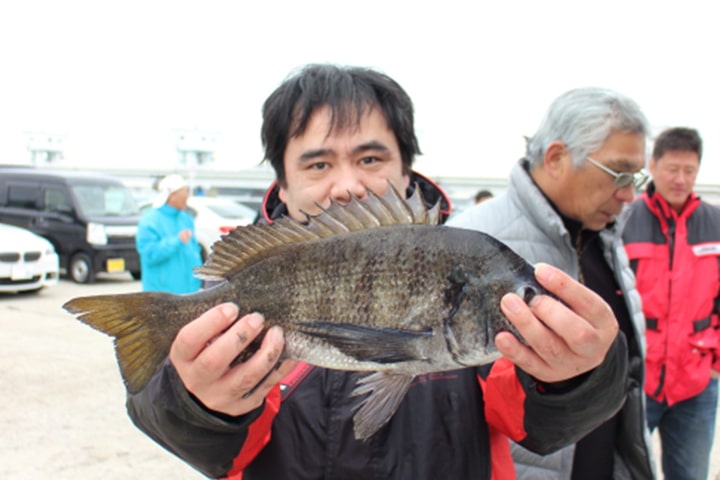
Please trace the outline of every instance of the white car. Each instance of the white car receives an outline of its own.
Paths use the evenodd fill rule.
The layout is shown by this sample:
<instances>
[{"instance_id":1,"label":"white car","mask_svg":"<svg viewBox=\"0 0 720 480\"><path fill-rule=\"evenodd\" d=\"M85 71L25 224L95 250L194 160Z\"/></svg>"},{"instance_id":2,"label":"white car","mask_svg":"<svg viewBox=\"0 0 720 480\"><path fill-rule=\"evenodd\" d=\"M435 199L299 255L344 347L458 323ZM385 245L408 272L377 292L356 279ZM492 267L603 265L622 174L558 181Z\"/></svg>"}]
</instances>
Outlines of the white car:
<instances>
[{"instance_id":1,"label":"white car","mask_svg":"<svg viewBox=\"0 0 720 480\"><path fill-rule=\"evenodd\" d=\"M194 216L197 239L202 248L203 261L211 250L211 246L224 235L233 230L238 226L244 226L253 223L257 214L253 209L228 198L218 197L193 196L188 199L187 211Z\"/></svg>"},{"instance_id":2,"label":"white car","mask_svg":"<svg viewBox=\"0 0 720 480\"><path fill-rule=\"evenodd\" d=\"M57 284L59 277L59 258L52 244L45 239L25 229L0 223L0 292L33 292L38 291L44 287Z\"/></svg>"}]
</instances>

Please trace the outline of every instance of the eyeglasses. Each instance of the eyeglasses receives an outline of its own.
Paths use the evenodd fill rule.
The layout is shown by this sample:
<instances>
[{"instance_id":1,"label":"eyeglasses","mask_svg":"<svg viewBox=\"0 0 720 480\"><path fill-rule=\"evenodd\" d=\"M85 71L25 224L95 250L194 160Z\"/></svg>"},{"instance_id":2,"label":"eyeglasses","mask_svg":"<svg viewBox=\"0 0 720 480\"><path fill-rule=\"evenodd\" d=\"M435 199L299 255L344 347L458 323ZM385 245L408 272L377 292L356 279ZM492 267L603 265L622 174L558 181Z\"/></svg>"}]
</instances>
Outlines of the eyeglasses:
<instances>
[{"instance_id":1,"label":"eyeglasses","mask_svg":"<svg viewBox=\"0 0 720 480\"><path fill-rule=\"evenodd\" d=\"M618 188L624 188L632 184L637 189L641 188L649 178L648 173L643 169L635 173L623 172L616 172L612 170L588 156L587 159L591 163L607 173L614 177L614 185Z\"/></svg>"}]
</instances>

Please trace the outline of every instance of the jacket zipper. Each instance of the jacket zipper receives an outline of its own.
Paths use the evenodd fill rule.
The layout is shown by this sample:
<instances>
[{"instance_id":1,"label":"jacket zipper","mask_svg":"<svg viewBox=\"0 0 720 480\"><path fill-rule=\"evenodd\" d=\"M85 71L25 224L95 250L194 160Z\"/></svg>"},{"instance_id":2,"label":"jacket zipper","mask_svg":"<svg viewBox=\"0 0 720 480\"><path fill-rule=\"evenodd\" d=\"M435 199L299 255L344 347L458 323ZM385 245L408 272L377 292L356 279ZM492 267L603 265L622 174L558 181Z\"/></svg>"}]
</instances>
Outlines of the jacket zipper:
<instances>
[{"instance_id":1,"label":"jacket zipper","mask_svg":"<svg viewBox=\"0 0 720 480\"><path fill-rule=\"evenodd\" d=\"M670 217L665 219L668 227L667 234L669 253L669 265L670 275L668 281L668 298L672 298L672 276L674 253L674 249L676 225L674 218ZM658 380L658 386L656 390L653 394L653 398L658 398L664 388L664 382L666 370L666 363L662 364ZM664 359L667 359L668 354L669 330L670 325L669 310L666 314L666 330L664 340Z\"/></svg>"}]
</instances>

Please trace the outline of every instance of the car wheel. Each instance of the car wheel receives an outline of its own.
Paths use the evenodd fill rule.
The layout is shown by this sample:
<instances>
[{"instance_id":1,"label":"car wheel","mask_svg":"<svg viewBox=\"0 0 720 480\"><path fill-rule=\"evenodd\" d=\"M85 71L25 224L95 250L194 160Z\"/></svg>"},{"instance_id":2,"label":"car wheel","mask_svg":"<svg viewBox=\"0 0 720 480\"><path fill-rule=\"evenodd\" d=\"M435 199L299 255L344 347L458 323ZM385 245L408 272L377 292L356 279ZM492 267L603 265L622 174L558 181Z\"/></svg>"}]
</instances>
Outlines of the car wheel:
<instances>
[{"instance_id":1,"label":"car wheel","mask_svg":"<svg viewBox=\"0 0 720 480\"><path fill-rule=\"evenodd\" d=\"M130 271L131 275L134 280L140 280L141 278L141 271Z\"/></svg>"},{"instance_id":2,"label":"car wheel","mask_svg":"<svg viewBox=\"0 0 720 480\"><path fill-rule=\"evenodd\" d=\"M77 253L72 258L70 263L69 272L71 279L77 283L91 283L95 281L95 274L90 256L84 253Z\"/></svg>"}]
</instances>

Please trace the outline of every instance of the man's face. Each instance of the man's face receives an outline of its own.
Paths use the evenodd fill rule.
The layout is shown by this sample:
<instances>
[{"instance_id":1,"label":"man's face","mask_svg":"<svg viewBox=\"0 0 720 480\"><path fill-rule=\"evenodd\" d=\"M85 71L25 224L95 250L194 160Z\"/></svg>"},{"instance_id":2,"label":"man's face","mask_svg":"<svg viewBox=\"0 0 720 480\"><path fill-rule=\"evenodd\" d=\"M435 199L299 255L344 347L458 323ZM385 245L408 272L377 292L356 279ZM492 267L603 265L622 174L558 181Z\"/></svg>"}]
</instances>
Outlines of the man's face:
<instances>
[{"instance_id":1,"label":"man's face","mask_svg":"<svg viewBox=\"0 0 720 480\"><path fill-rule=\"evenodd\" d=\"M564 215L580 221L585 229L598 231L614 220L621 211L624 204L634 199L634 184L621 188L615 187L613 175L586 161L584 166L576 169L572 167L571 155L567 151L562 159L558 175L561 185L559 192L553 200ZM645 143L643 135L614 132L610 135L601 148L589 154L591 158L613 171L635 173L642 169L645 163Z\"/></svg>"},{"instance_id":2,"label":"man's face","mask_svg":"<svg viewBox=\"0 0 720 480\"><path fill-rule=\"evenodd\" d=\"M187 203L189 196L189 187L184 187L170 194L166 203L171 206L179 210L183 210L187 207Z\"/></svg>"},{"instance_id":3,"label":"man's face","mask_svg":"<svg viewBox=\"0 0 720 480\"><path fill-rule=\"evenodd\" d=\"M317 204L328 208L331 199L344 204L350 201L350 192L361 199L367 197L367 188L381 196L388 187L388 180L399 192L404 192L409 183L409 177L403 174L402 159L395 135L389 128L382 112L375 107L363 116L356 129L352 126L340 131L336 129L329 131L331 113L328 107L321 107L313 113L304 132L298 136L289 139L284 155L286 185L279 190L280 199L286 204L291 217L302 222L306 217L302 212L317 214L320 210Z\"/></svg>"},{"instance_id":4,"label":"man's face","mask_svg":"<svg viewBox=\"0 0 720 480\"><path fill-rule=\"evenodd\" d=\"M700 160L697 152L687 151L667 151L658 159L651 158L649 167L657 193L667 200L673 209L679 212L682 208L693 190L700 165Z\"/></svg>"}]
</instances>

